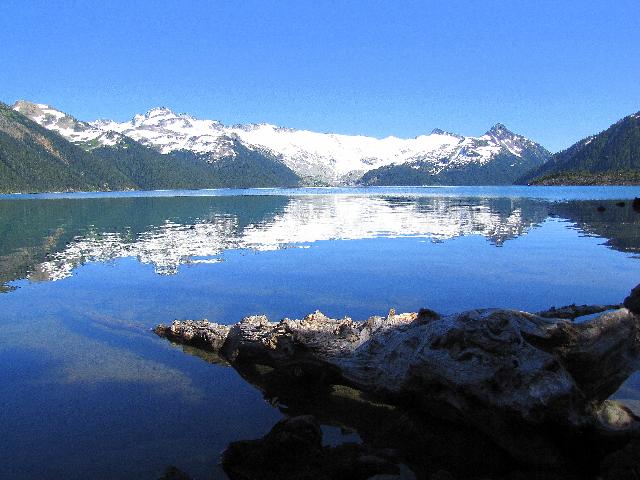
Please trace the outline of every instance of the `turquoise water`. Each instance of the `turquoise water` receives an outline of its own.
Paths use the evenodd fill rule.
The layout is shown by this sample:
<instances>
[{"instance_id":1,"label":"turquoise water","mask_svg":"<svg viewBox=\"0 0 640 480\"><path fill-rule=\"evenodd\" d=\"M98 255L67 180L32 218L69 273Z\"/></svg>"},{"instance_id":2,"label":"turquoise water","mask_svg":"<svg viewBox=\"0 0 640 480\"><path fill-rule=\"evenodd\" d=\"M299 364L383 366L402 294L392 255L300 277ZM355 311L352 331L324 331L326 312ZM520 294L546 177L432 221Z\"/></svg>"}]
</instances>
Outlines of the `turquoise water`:
<instances>
[{"instance_id":1,"label":"turquoise water","mask_svg":"<svg viewBox=\"0 0 640 480\"><path fill-rule=\"evenodd\" d=\"M198 478L220 478L219 454L230 441L259 437L268 431L283 414L227 366L208 363L154 336L151 327L175 319L202 318L233 324L246 315L264 313L275 319L300 317L317 309L332 316L365 317L426 307L445 313L478 307L500 307L536 310L573 303L618 303L640 279L640 214L631 208L631 199L640 196L640 187L465 187L399 188L144 192L26 195L0 196L0 422L2 426L0 478L26 479L91 478L157 478L167 465L174 464ZM618 396L640 400L640 382L633 376ZM340 441L340 431L326 426L330 441Z\"/></svg>"}]
</instances>

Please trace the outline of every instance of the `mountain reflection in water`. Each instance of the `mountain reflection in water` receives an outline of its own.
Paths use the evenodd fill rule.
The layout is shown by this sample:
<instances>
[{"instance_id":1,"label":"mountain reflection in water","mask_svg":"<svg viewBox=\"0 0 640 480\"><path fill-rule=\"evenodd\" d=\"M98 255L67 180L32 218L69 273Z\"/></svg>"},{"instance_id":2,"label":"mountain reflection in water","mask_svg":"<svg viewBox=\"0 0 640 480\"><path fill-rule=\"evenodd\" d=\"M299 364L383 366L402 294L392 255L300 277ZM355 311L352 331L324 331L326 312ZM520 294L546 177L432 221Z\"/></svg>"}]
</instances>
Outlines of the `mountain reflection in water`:
<instances>
[{"instance_id":1,"label":"mountain reflection in water","mask_svg":"<svg viewBox=\"0 0 640 480\"><path fill-rule=\"evenodd\" d=\"M355 319L428 307L445 314L480 307L514 308L535 311L569 303L618 303L639 280L640 217L629 201L640 195L638 188L373 188L369 189L184 192L141 192L0 196L0 290L13 290L0 295L0 362L0 422L5 428L0 453L9 460L0 467L0 479L158 478L169 463L201 479L225 478L218 462L220 453L230 442L263 437L284 414L313 413L321 423L327 442L338 444L355 436L368 443L408 431L407 422L375 407L369 410L349 392L339 391L328 400L314 396L309 403L290 402L283 391L267 391L256 379L239 377L235 370L202 362L152 334L153 326L177 319L207 318L218 323L234 323L251 314L296 318L318 309L337 318L348 315ZM478 473L493 457L474 440L463 449L468 434L436 423L424 428L417 417L412 423L427 441L406 447L436 464L460 462ZM615 396L640 406L640 375L633 375Z\"/></svg>"},{"instance_id":2,"label":"mountain reflection in water","mask_svg":"<svg viewBox=\"0 0 640 480\"><path fill-rule=\"evenodd\" d=\"M440 197L352 195L317 195L295 196L257 195L251 196L207 197L146 197L0 201L0 281L6 290L8 282L24 278L34 281L57 280L69 276L77 266L94 261L106 261L123 257L136 257L140 262L153 265L157 274L175 274L182 264L222 261L222 252L233 249L268 250L307 245L316 241L393 237L419 237L434 241L443 241L461 236L480 235L496 246L527 233L550 217L565 219L586 235L602 237L611 248L627 252L640 251L640 215L633 210L629 201L620 207L616 201L566 201L558 202L524 198Z\"/></svg>"}]
</instances>

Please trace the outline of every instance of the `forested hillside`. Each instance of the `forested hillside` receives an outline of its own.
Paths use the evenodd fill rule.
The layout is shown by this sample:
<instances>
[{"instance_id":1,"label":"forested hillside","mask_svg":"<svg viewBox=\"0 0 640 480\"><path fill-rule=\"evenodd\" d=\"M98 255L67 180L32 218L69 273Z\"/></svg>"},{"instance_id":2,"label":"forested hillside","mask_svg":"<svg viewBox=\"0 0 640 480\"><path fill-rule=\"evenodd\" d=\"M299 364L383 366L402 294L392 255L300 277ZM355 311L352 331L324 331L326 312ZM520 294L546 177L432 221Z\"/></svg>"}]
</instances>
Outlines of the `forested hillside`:
<instances>
[{"instance_id":1,"label":"forested hillside","mask_svg":"<svg viewBox=\"0 0 640 480\"><path fill-rule=\"evenodd\" d=\"M553 155L549 161L538 168L533 170L519 179L519 183L555 185L560 184L580 185L599 184L640 184L640 112L633 115L627 116L599 134L583 139L565 150Z\"/></svg>"},{"instance_id":2,"label":"forested hillside","mask_svg":"<svg viewBox=\"0 0 640 480\"><path fill-rule=\"evenodd\" d=\"M0 103L0 192L80 191L142 189L169 189L297 186L300 182L299 177L276 158L265 153L248 149L239 145L233 157L225 157L213 162L192 152L174 152L166 155L120 134L114 144L98 146L85 143L78 145L70 142L57 133L43 127L4 104Z\"/></svg>"}]
</instances>

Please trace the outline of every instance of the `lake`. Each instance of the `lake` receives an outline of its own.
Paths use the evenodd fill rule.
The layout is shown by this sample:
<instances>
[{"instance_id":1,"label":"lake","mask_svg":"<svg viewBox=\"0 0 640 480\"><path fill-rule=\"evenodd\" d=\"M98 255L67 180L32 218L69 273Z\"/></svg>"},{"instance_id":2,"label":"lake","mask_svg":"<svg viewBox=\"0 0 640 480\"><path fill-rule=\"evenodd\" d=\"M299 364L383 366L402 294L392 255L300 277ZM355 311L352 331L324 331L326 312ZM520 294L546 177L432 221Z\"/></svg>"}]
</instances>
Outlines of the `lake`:
<instances>
[{"instance_id":1,"label":"lake","mask_svg":"<svg viewBox=\"0 0 640 480\"><path fill-rule=\"evenodd\" d=\"M0 479L158 478L168 465L175 465L200 479L222 478L219 455L230 441L261 437L283 416L282 410L230 368L184 352L151 332L155 325L178 319L204 319L232 324L251 314L267 314L271 319L300 318L316 309L334 317L350 316L355 319L428 307L444 314L479 307L500 307L536 311L573 303L619 303L640 280L640 213L632 209L631 201L640 195L640 187L414 187L410 188L278 189L16 195L0 195L0 422L2 426ZM357 434L328 421L324 427L327 443L357 439ZM640 376L635 374L616 395L632 404L640 399Z\"/></svg>"}]
</instances>

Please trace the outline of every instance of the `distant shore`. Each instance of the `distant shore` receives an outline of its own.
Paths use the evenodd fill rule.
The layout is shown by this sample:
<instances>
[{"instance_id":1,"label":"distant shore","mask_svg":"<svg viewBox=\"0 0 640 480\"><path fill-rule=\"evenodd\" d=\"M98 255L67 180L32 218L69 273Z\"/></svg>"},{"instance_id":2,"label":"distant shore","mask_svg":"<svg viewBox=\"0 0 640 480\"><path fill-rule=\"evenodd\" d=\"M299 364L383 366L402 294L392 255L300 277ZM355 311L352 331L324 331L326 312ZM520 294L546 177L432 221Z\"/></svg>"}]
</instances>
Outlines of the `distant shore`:
<instances>
[{"instance_id":1,"label":"distant shore","mask_svg":"<svg viewBox=\"0 0 640 480\"><path fill-rule=\"evenodd\" d=\"M568 172L545 176L535 181L531 182L530 186L635 186L640 185L640 172L636 171L616 171L612 172L593 173L585 172Z\"/></svg>"}]
</instances>

